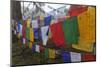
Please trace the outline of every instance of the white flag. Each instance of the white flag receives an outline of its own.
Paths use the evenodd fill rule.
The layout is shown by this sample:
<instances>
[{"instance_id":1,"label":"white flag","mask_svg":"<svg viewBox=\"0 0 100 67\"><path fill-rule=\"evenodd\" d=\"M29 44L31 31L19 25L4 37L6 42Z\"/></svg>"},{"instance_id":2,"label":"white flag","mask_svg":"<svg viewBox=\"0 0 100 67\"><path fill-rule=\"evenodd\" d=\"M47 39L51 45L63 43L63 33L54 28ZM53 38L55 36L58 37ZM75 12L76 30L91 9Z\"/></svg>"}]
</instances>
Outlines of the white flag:
<instances>
[{"instance_id":1,"label":"white flag","mask_svg":"<svg viewBox=\"0 0 100 67\"><path fill-rule=\"evenodd\" d=\"M35 49L36 52L40 52L39 47L39 45L35 45L36 48Z\"/></svg>"},{"instance_id":2,"label":"white flag","mask_svg":"<svg viewBox=\"0 0 100 67\"><path fill-rule=\"evenodd\" d=\"M32 28L38 28L38 21L36 20L32 20Z\"/></svg>"},{"instance_id":3,"label":"white flag","mask_svg":"<svg viewBox=\"0 0 100 67\"><path fill-rule=\"evenodd\" d=\"M80 62L81 60L81 53L70 52L71 58L71 62Z\"/></svg>"},{"instance_id":4,"label":"white flag","mask_svg":"<svg viewBox=\"0 0 100 67\"><path fill-rule=\"evenodd\" d=\"M43 45L45 46L47 42L48 38L48 35L47 34L49 26L43 26L45 27L41 27L41 32Z\"/></svg>"}]
</instances>

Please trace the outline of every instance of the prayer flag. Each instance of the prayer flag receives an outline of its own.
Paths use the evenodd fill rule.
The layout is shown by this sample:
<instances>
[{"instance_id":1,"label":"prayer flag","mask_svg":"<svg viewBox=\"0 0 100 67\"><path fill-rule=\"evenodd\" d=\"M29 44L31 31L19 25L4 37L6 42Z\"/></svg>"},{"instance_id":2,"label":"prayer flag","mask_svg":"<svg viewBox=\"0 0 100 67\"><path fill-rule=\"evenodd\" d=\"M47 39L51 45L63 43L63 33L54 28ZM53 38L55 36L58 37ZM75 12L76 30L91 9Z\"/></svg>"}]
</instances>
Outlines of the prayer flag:
<instances>
[{"instance_id":1,"label":"prayer flag","mask_svg":"<svg viewBox=\"0 0 100 67\"><path fill-rule=\"evenodd\" d=\"M55 50L54 49L50 49L49 47L49 58L50 58L54 59L55 57Z\"/></svg>"},{"instance_id":2,"label":"prayer flag","mask_svg":"<svg viewBox=\"0 0 100 67\"><path fill-rule=\"evenodd\" d=\"M45 58L48 58L49 56L49 52L48 48L45 48L44 54L45 52L44 56L45 54Z\"/></svg>"},{"instance_id":3,"label":"prayer flag","mask_svg":"<svg viewBox=\"0 0 100 67\"><path fill-rule=\"evenodd\" d=\"M40 52L39 45L35 45L36 49L34 50L39 53Z\"/></svg>"},{"instance_id":4,"label":"prayer flag","mask_svg":"<svg viewBox=\"0 0 100 67\"><path fill-rule=\"evenodd\" d=\"M71 62L81 62L81 53L71 52L70 51L71 58Z\"/></svg>"},{"instance_id":5,"label":"prayer flag","mask_svg":"<svg viewBox=\"0 0 100 67\"><path fill-rule=\"evenodd\" d=\"M43 45L46 45L48 38L47 34L49 26L43 26L45 27L41 27L41 33L42 37Z\"/></svg>"},{"instance_id":6,"label":"prayer flag","mask_svg":"<svg viewBox=\"0 0 100 67\"><path fill-rule=\"evenodd\" d=\"M39 37L39 28L35 28L33 29L34 33L34 39L38 39Z\"/></svg>"},{"instance_id":7,"label":"prayer flag","mask_svg":"<svg viewBox=\"0 0 100 67\"><path fill-rule=\"evenodd\" d=\"M77 16L85 11L87 11L87 8L89 7L85 6L73 5L72 5L69 10L69 14L71 17L76 16Z\"/></svg>"},{"instance_id":8,"label":"prayer flag","mask_svg":"<svg viewBox=\"0 0 100 67\"><path fill-rule=\"evenodd\" d=\"M50 24L50 28L52 35L52 39L57 47L63 46L65 44L64 33L62 29L62 27L61 22L57 21L59 22L51 25Z\"/></svg>"},{"instance_id":9,"label":"prayer flag","mask_svg":"<svg viewBox=\"0 0 100 67\"><path fill-rule=\"evenodd\" d=\"M50 24L52 17L53 16L49 16L44 18L45 26L50 25Z\"/></svg>"},{"instance_id":10,"label":"prayer flag","mask_svg":"<svg viewBox=\"0 0 100 67\"><path fill-rule=\"evenodd\" d=\"M82 61L95 61L96 60L96 56L92 54L88 53L84 53L82 56Z\"/></svg>"},{"instance_id":11,"label":"prayer flag","mask_svg":"<svg viewBox=\"0 0 100 67\"><path fill-rule=\"evenodd\" d=\"M69 54L69 52L62 51L61 55L62 57L63 62L71 62L70 52Z\"/></svg>"}]
</instances>

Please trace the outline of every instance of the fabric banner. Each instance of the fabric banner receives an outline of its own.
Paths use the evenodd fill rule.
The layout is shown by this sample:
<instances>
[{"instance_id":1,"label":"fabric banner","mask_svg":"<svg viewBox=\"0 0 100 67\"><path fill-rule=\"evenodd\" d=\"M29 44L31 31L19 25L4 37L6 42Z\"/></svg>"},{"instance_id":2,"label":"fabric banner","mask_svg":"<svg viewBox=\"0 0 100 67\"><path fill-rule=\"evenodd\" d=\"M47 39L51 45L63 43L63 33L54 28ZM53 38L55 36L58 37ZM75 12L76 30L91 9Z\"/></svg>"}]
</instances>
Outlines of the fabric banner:
<instances>
[{"instance_id":1,"label":"fabric banner","mask_svg":"<svg viewBox=\"0 0 100 67\"><path fill-rule=\"evenodd\" d=\"M62 27L64 32L65 39L67 44L77 44L78 42L79 33L78 28L78 24L77 17L70 17L72 18L68 18L62 23Z\"/></svg>"},{"instance_id":2,"label":"fabric banner","mask_svg":"<svg viewBox=\"0 0 100 67\"><path fill-rule=\"evenodd\" d=\"M51 19L52 21L52 16L47 16L49 17L45 17L44 20L45 26L46 26L50 25Z\"/></svg>"},{"instance_id":3,"label":"fabric banner","mask_svg":"<svg viewBox=\"0 0 100 67\"><path fill-rule=\"evenodd\" d=\"M35 52L35 49L36 47L34 43L32 46L32 51Z\"/></svg>"},{"instance_id":4,"label":"fabric banner","mask_svg":"<svg viewBox=\"0 0 100 67\"><path fill-rule=\"evenodd\" d=\"M27 19L27 27L30 27L31 20L29 19Z\"/></svg>"},{"instance_id":5,"label":"fabric banner","mask_svg":"<svg viewBox=\"0 0 100 67\"><path fill-rule=\"evenodd\" d=\"M72 24L71 28L72 26L72 31L71 29L72 35L72 40L73 42L71 43L76 44L78 43L79 34L78 25L78 18L76 17L72 17L70 21L71 25Z\"/></svg>"},{"instance_id":6,"label":"fabric banner","mask_svg":"<svg viewBox=\"0 0 100 67\"><path fill-rule=\"evenodd\" d=\"M69 12L68 12L71 17L76 16L77 16L85 11L87 11L87 8L89 7L85 6L73 5L72 5L69 10Z\"/></svg>"},{"instance_id":7,"label":"fabric banner","mask_svg":"<svg viewBox=\"0 0 100 67\"><path fill-rule=\"evenodd\" d=\"M23 27L21 23L20 25L20 30L19 31L21 37L22 35L22 27Z\"/></svg>"},{"instance_id":8,"label":"fabric banner","mask_svg":"<svg viewBox=\"0 0 100 67\"><path fill-rule=\"evenodd\" d=\"M47 42L48 38L47 34L49 26L43 26L45 27L41 27L41 32L43 44L45 46Z\"/></svg>"},{"instance_id":9,"label":"fabric banner","mask_svg":"<svg viewBox=\"0 0 100 67\"><path fill-rule=\"evenodd\" d=\"M32 22L32 28L38 28L38 22L39 21L35 20L30 21Z\"/></svg>"},{"instance_id":10,"label":"fabric banner","mask_svg":"<svg viewBox=\"0 0 100 67\"><path fill-rule=\"evenodd\" d=\"M68 52L62 51L61 55L62 57L63 62L67 62L65 63L70 62L71 62L71 60L70 53Z\"/></svg>"},{"instance_id":11,"label":"fabric banner","mask_svg":"<svg viewBox=\"0 0 100 67\"><path fill-rule=\"evenodd\" d=\"M29 41L30 39L30 28L28 27L26 27L26 37Z\"/></svg>"},{"instance_id":12,"label":"fabric banner","mask_svg":"<svg viewBox=\"0 0 100 67\"><path fill-rule=\"evenodd\" d=\"M71 52L70 51L71 58L71 62L81 62L81 53Z\"/></svg>"},{"instance_id":13,"label":"fabric banner","mask_svg":"<svg viewBox=\"0 0 100 67\"><path fill-rule=\"evenodd\" d=\"M33 42L34 42L34 34L33 29L34 28L30 27L30 41Z\"/></svg>"},{"instance_id":14,"label":"fabric banner","mask_svg":"<svg viewBox=\"0 0 100 67\"><path fill-rule=\"evenodd\" d=\"M89 44L90 43L94 43L95 41L95 19L94 16L95 18L95 12L92 13L92 11L96 11L94 10L93 10L89 8L88 9L88 10L82 13L78 16L78 22L80 34L80 39L81 39L85 42ZM94 18L94 20L92 20L93 18ZM94 7L94 9L95 9L95 8ZM85 20L86 20L86 21L85 22Z\"/></svg>"},{"instance_id":15,"label":"fabric banner","mask_svg":"<svg viewBox=\"0 0 100 67\"><path fill-rule=\"evenodd\" d=\"M36 52L40 53L39 45L35 45L36 48L35 49Z\"/></svg>"},{"instance_id":16,"label":"fabric banner","mask_svg":"<svg viewBox=\"0 0 100 67\"><path fill-rule=\"evenodd\" d=\"M17 33L21 32L20 31L20 26L21 22L19 21L17 25Z\"/></svg>"},{"instance_id":17,"label":"fabric banner","mask_svg":"<svg viewBox=\"0 0 100 67\"><path fill-rule=\"evenodd\" d=\"M34 39L39 39L39 28L35 28L33 29L34 33Z\"/></svg>"},{"instance_id":18,"label":"fabric banner","mask_svg":"<svg viewBox=\"0 0 100 67\"><path fill-rule=\"evenodd\" d=\"M49 58L49 52L48 48L45 48L44 54L45 56L45 58Z\"/></svg>"},{"instance_id":19,"label":"fabric banner","mask_svg":"<svg viewBox=\"0 0 100 67\"><path fill-rule=\"evenodd\" d=\"M86 53L85 52L82 56L82 61L95 61L96 60L96 56L92 54Z\"/></svg>"},{"instance_id":20,"label":"fabric banner","mask_svg":"<svg viewBox=\"0 0 100 67\"><path fill-rule=\"evenodd\" d=\"M85 43L83 40L79 39L78 44L77 45L73 45L72 43L72 47L79 50L88 52L92 52L93 50L93 44L92 43L90 44Z\"/></svg>"},{"instance_id":21,"label":"fabric banner","mask_svg":"<svg viewBox=\"0 0 100 67\"><path fill-rule=\"evenodd\" d=\"M50 49L49 47L49 58L50 58L54 59L55 57L55 50L54 49Z\"/></svg>"},{"instance_id":22,"label":"fabric banner","mask_svg":"<svg viewBox=\"0 0 100 67\"><path fill-rule=\"evenodd\" d=\"M61 24L62 22L57 21L59 22L51 25L50 24L50 28L52 35L52 39L57 47L63 46L65 44L64 33L62 29L62 25Z\"/></svg>"},{"instance_id":23,"label":"fabric banner","mask_svg":"<svg viewBox=\"0 0 100 67\"><path fill-rule=\"evenodd\" d=\"M26 21L24 21L22 29L22 34L23 38L26 38Z\"/></svg>"},{"instance_id":24,"label":"fabric banner","mask_svg":"<svg viewBox=\"0 0 100 67\"><path fill-rule=\"evenodd\" d=\"M71 29L71 26L72 28L69 17L68 19L67 19L62 23L62 27L64 32L65 39L67 44L71 44L72 42L72 37L73 39Z\"/></svg>"}]
</instances>

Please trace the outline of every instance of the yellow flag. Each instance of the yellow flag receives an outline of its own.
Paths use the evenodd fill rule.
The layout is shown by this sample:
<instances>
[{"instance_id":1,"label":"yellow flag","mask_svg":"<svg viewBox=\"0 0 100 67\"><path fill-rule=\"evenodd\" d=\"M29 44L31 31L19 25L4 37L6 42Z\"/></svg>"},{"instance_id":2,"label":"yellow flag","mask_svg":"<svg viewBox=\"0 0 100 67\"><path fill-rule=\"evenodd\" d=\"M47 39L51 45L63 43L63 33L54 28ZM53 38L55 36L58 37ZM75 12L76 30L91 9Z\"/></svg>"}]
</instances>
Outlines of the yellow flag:
<instances>
[{"instance_id":1,"label":"yellow flag","mask_svg":"<svg viewBox=\"0 0 100 67\"><path fill-rule=\"evenodd\" d=\"M54 59L55 57L55 50L53 49L49 49L49 58L50 58Z\"/></svg>"},{"instance_id":2,"label":"yellow flag","mask_svg":"<svg viewBox=\"0 0 100 67\"><path fill-rule=\"evenodd\" d=\"M32 44L34 41L34 34L33 29L34 28L30 27L30 42L31 40L30 44L30 48L32 48Z\"/></svg>"},{"instance_id":3,"label":"yellow flag","mask_svg":"<svg viewBox=\"0 0 100 67\"><path fill-rule=\"evenodd\" d=\"M30 27L30 19L27 19L27 27Z\"/></svg>"},{"instance_id":4,"label":"yellow flag","mask_svg":"<svg viewBox=\"0 0 100 67\"><path fill-rule=\"evenodd\" d=\"M82 40L79 40L78 45L74 45L76 44L72 45L73 48L84 51L88 52L92 52L93 50L93 43L89 44L91 43L86 43Z\"/></svg>"},{"instance_id":5,"label":"yellow flag","mask_svg":"<svg viewBox=\"0 0 100 67\"><path fill-rule=\"evenodd\" d=\"M72 47L76 49L83 50L83 51L92 52L93 50L93 44L95 41L95 22L96 24L95 19L95 7L88 7L88 10L82 13L78 16L78 22L79 30L80 34L78 44L77 45L73 44Z\"/></svg>"},{"instance_id":6,"label":"yellow flag","mask_svg":"<svg viewBox=\"0 0 100 67\"><path fill-rule=\"evenodd\" d=\"M78 16L78 23L80 34L80 39L87 43L91 43L95 42L95 8L93 7L89 7L88 10L82 13Z\"/></svg>"}]
</instances>

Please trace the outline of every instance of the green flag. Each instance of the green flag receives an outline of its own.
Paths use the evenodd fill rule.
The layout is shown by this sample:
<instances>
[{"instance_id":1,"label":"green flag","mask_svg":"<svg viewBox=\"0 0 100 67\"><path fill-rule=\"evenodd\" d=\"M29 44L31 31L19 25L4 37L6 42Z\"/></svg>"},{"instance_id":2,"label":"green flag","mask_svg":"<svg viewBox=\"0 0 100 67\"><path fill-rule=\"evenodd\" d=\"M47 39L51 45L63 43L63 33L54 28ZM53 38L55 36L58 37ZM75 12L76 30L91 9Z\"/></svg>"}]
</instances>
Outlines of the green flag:
<instances>
[{"instance_id":1,"label":"green flag","mask_svg":"<svg viewBox=\"0 0 100 67\"><path fill-rule=\"evenodd\" d=\"M65 38L66 44L71 44L72 43L72 39L71 26L70 19L69 18L65 20L62 24L63 29Z\"/></svg>"},{"instance_id":2,"label":"green flag","mask_svg":"<svg viewBox=\"0 0 100 67\"><path fill-rule=\"evenodd\" d=\"M28 44L27 42L28 46L30 45L29 39L30 41L30 28L28 27L26 27L26 39L28 40Z\"/></svg>"},{"instance_id":3,"label":"green flag","mask_svg":"<svg viewBox=\"0 0 100 67\"><path fill-rule=\"evenodd\" d=\"M44 54L45 52L45 58L48 58L49 56L49 52L48 48L45 48Z\"/></svg>"},{"instance_id":4,"label":"green flag","mask_svg":"<svg viewBox=\"0 0 100 67\"><path fill-rule=\"evenodd\" d=\"M72 42L73 44L77 44L78 42L79 31L78 30L78 21L77 17L72 17L70 21L72 28L71 26L72 30L71 28L72 36Z\"/></svg>"},{"instance_id":5,"label":"green flag","mask_svg":"<svg viewBox=\"0 0 100 67\"><path fill-rule=\"evenodd\" d=\"M79 34L78 29L78 24L77 17L70 17L72 18L67 18L62 24L63 29L66 42L66 44L77 44L78 42L78 38Z\"/></svg>"}]
</instances>

